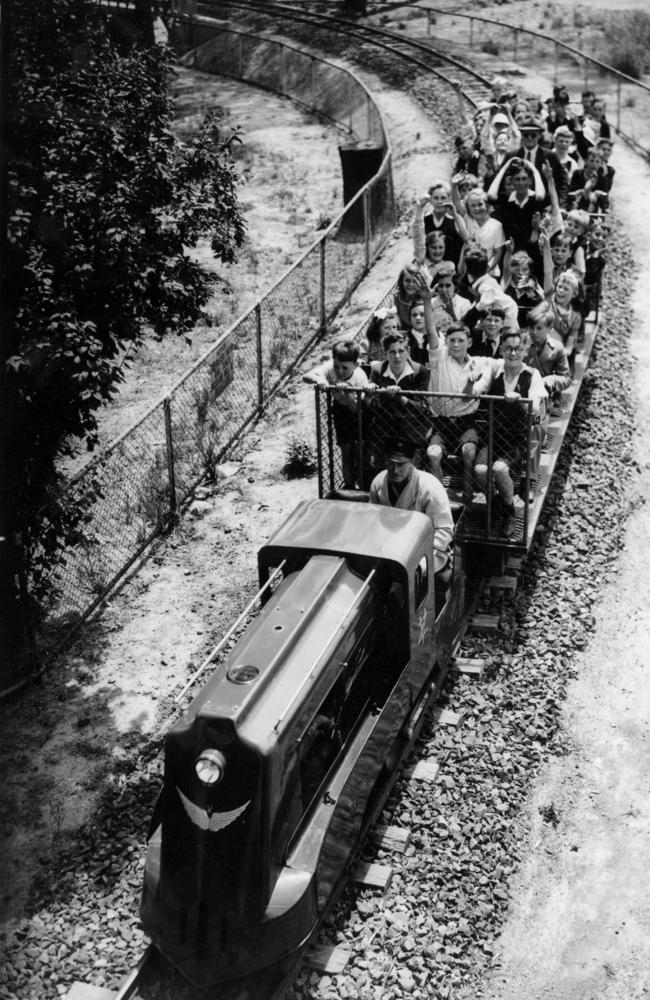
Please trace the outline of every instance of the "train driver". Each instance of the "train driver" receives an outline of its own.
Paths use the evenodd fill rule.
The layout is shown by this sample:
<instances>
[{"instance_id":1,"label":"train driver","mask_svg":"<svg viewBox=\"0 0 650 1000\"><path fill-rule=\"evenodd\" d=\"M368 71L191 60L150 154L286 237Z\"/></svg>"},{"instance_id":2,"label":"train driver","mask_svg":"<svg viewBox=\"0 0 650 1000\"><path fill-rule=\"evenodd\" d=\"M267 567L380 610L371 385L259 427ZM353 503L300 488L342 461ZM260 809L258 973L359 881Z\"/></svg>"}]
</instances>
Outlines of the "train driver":
<instances>
[{"instance_id":1,"label":"train driver","mask_svg":"<svg viewBox=\"0 0 650 1000\"><path fill-rule=\"evenodd\" d=\"M405 510L419 511L429 516L434 528L433 568L435 574L449 574L454 525L449 500L444 487L432 474L415 468L413 461L417 446L415 442L397 438L388 438L384 443L384 456L387 468L375 477L370 486L370 502Z\"/></svg>"}]
</instances>

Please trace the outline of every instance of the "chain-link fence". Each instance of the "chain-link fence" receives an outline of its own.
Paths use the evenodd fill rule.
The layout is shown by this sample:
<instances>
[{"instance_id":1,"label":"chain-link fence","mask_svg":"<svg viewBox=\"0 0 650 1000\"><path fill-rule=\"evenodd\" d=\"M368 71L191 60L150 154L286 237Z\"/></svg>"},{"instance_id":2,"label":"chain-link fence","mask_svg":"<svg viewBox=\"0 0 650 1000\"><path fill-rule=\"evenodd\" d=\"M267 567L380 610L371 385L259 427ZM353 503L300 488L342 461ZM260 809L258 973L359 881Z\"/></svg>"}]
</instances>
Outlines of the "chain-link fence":
<instances>
[{"instance_id":1,"label":"chain-link fence","mask_svg":"<svg viewBox=\"0 0 650 1000\"><path fill-rule=\"evenodd\" d=\"M369 95L353 74L274 40L247 38L237 31L238 45L225 38L207 54L212 58L218 49L246 79L294 96L302 87L300 102L327 115L339 119L348 139L377 142L379 152L377 173L348 202L328 229L253 307L228 330L159 403L119 439L101 453L71 481L62 500L67 507L83 511L79 543L68 547L50 577L51 595L48 630L62 637L88 615L154 538L173 522L177 509L257 415L328 324L367 271L389 237L395 223L390 148L380 116Z\"/></svg>"},{"instance_id":2,"label":"chain-link fence","mask_svg":"<svg viewBox=\"0 0 650 1000\"><path fill-rule=\"evenodd\" d=\"M320 385L315 387L319 480L319 496L326 497L348 490L368 490L374 477L385 468L384 453L387 440L395 437L415 445L414 465L430 472L430 461L427 452L433 443L441 442L445 456L442 462L443 481L453 502L465 505L458 528L459 536L469 540L504 542L502 531L507 514L506 505L501 502L494 471L506 466L511 480L515 507L515 531L506 542L519 548L527 538L531 494L534 490L543 437L543 428L533 415L531 401L524 398L514 404L500 396L485 395L478 399L457 394L409 391L345 389ZM460 404L472 411L461 418L446 417L444 413ZM467 440L474 444L468 458L469 474L465 471L463 445Z\"/></svg>"}]
</instances>

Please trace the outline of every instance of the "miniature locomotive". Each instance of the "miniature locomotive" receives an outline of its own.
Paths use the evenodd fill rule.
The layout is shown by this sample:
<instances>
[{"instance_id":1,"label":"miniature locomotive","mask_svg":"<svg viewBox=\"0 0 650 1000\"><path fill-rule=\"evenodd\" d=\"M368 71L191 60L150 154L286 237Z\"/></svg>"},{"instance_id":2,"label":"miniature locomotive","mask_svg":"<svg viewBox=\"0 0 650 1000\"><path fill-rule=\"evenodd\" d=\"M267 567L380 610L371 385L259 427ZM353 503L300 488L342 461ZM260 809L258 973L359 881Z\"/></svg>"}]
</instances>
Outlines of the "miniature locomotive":
<instances>
[{"instance_id":1,"label":"miniature locomotive","mask_svg":"<svg viewBox=\"0 0 650 1000\"><path fill-rule=\"evenodd\" d=\"M157 948L195 984L207 985L247 976L256 971L292 961L302 953L334 899L368 829L382 807L397 770L415 738L427 704L440 688L465 610L465 580L457 564L443 609L436 609L432 562L433 528L426 515L355 502L316 500L301 503L259 554L260 584L282 564L282 582L266 599L261 612L166 737L164 784L149 843L141 911L143 923Z\"/></svg>"}]
</instances>

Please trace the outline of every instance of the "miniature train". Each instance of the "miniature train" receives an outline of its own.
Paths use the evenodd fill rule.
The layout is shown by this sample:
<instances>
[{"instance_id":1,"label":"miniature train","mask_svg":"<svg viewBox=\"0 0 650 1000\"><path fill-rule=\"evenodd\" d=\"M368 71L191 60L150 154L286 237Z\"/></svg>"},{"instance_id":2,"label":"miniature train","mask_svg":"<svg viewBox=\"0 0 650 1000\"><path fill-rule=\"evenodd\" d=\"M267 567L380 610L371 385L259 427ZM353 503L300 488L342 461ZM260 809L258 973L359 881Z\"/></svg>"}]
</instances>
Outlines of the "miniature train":
<instances>
[{"instance_id":1,"label":"miniature train","mask_svg":"<svg viewBox=\"0 0 650 1000\"><path fill-rule=\"evenodd\" d=\"M501 572L508 554L529 549L589 358L596 330L590 323L572 383L552 421L535 484L525 479L522 532L516 541L500 540L491 527L488 504L472 514L453 504L456 525L451 577L443 597L437 593L432 564L433 526L426 515L360 502L368 495L340 490L327 388L315 387L319 398L319 489L334 497L302 502L258 554L261 612L166 737L164 784L151 826L141 907L142 922L157 949L192 982L202 987L250 977L265 970L294 968L332 905L424 721L426 709L437 696L465 625L478 577ZM281 581L274 591L268 585L275 574ZM480 517L480 531L470 518Z\"/></svg>"},{"instance_id":2,"label":"miniature train","mask_svg":"<svg viewBox=\"0 0 650 1000\"><path fill-rule=\"evenodd\" d=\"M143 925L157 948L193 983L204 986L251 975L260 969L290 963L301 955L334 899L370 825L376 820L400 764L415 739L430 700L436 696L458 638L467 607L466 579L458 551L444 606L437 608L432 564L433 528L426 515L355 502L316 500L301 503L259 554L260 584L282 564L282 583L267 596L261 612L166 737L164 784L149 843L141 911Z\"/></svg>"}]
</instances>

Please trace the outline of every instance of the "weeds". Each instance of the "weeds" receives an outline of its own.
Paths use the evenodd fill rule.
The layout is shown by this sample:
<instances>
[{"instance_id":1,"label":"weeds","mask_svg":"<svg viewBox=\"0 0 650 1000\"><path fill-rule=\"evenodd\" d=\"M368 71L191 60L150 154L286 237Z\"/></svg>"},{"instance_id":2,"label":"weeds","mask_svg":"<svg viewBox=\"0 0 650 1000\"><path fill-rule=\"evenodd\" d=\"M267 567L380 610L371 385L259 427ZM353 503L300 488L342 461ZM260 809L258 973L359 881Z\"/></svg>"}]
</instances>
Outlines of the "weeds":
<instances>
[{"instance_id":1,"label":"weeds","mask_svg":"<svg viewBox=\"0 0 650 1000\"><path fill-rule=\"evenodd\" d=\"M287 336L286 332L283 328L280 332L274 332L269 349L269 366L276 369L281 372L284 368L289 357L292 356L292 347L290 338Z\"/></svg>"},{"instance_id":2,"label":"weeds","mask_svg":"<svg viewBox=\"0 0 650 1000\"><path fill-rule=\"evenodd\" d=\"M78 559L77 571L79 580L83 588L95 597L101 596L106 591L110 578L109 570L106 564L102 548L96 540L86 539L77 547Z\"/></svg>"},{"instance_id":3,"label":"weeds","mask_svg":"<svg viewBox=\"0 0 650 1000\"><path fill-rule=\"evenodd\" d=\"M492 39L488 37L481 45L481 50L485 53L490 55L497 56L500 54L500 48L498 44Z\"/></svg>"},{"instance_id":4,"label":"weeds","mask_svg":"<svg viewBox=\"0 0 650 1000\"><path fill-rule=\"evenodd\" d=\"M145 472L141 480L139 492L133 504L133 508L143 519L145 523L160 529L165 523L170 513L170 489L167 466L166 455L159 448L154 454L153 462Z\"/></svg>"},{"instance_id":5,"label":"weeds","mask_svg":"<svg viewBox=\"0 0 650 1000\"><path fill-rule=\"evenodd\" d=\"M282 468L283 474L289 479L309 477L317 471L317 462L313 447L302 438L294 437L289 442L286 455L286 461Z\"/></svg>"},{"instance_id":6,"label":"weeds","mask_svg":"<svg viewBox=\"0 0 650 1000\"><path fill-rule=\"evenodd\" d=\"M549 805L539 806L538 811L545 823L552 825L555 830L560 822L560 818L552 801Z\"/></svg>"}]
</instances>

